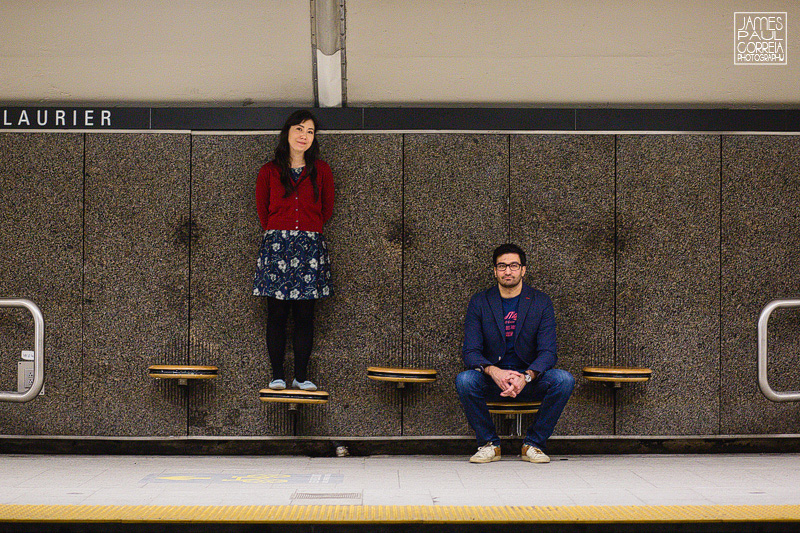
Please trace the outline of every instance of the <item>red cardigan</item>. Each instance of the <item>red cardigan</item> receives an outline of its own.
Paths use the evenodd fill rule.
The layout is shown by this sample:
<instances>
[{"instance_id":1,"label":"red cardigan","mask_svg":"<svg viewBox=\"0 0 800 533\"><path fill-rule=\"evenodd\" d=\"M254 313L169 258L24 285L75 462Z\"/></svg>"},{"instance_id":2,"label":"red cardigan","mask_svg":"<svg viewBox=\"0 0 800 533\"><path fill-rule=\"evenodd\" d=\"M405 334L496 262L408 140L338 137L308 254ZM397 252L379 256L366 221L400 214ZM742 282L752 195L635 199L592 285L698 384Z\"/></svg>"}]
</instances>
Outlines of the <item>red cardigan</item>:
<instances>
[{"instance_id":1,"label":"red cardigan","mask_svg":"<svg viewBox=\"0 0 800 533\"><path fill-rule=\"evenodd\" d=\"M285 190L280 181L279 168L272 162L266 163L259 172L256 185L256 201L259 218L263 230L293 230L322 232L323 224L332 216L334 199L334 187L332 173L328 164L320 160L316 160L317 184L319 191L319 200L315 203L313 187L306 168L302 174L293 193L284 199Z\"/></svg>"}]
</instances>

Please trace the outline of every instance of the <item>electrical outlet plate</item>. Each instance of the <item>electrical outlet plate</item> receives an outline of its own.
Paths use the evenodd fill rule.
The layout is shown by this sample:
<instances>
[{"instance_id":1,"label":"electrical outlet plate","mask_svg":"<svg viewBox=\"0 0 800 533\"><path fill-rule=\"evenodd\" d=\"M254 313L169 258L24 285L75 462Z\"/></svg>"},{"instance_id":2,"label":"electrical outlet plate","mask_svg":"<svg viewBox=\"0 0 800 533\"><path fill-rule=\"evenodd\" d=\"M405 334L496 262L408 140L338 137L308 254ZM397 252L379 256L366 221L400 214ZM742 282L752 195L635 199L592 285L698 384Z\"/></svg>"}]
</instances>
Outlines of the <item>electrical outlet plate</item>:
<instances>
[{"instance_id":1,"label":"electrical outlet plate","mask_svg":"<svg viewBox=\"0 0 800 533\"><path fill-rule=\"evenodd\" d=\"M17 392L24 392L28 390L32 387L35 373L34 368L34 361L18 361L18 385ZM38 395L44 395L44 386Z\"/></svg>"},{"instance_id":2,"label":"electrical outlet plate","mask_svg":"<svg viewBox=\"0 0 800 533\"><path fill-rule=\"evenodd\" d=\"M18 386L17 388L18 392L24 392L31 388L34 380L34 363L31 361L18 361Z\"/></svg>"}]
</instances>

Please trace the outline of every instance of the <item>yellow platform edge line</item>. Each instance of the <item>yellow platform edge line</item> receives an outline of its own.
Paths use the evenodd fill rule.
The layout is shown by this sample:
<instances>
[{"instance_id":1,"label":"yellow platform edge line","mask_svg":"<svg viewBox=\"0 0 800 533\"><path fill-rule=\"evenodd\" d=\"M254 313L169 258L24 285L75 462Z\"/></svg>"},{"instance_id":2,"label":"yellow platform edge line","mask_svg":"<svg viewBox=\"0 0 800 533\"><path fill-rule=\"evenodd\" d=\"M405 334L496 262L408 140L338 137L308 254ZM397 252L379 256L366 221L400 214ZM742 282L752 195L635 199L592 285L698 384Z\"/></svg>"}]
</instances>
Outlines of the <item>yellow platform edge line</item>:
<instances>
[{"instance_id":1,"label":"yellow platform edge line","mask_svg":"<svg viewBox=\"0 0 800 533\"><path fill-rule=\"evenodd\" d=\"M302 523L318 524L371 523L375 524L410 523L642 523L800 522L800 505L620 506L338 506L334 505L282 506L143 506L59 505L0 505L0 522L117 523L185 522L204 523Z\"/></svg>"}]
</instances>

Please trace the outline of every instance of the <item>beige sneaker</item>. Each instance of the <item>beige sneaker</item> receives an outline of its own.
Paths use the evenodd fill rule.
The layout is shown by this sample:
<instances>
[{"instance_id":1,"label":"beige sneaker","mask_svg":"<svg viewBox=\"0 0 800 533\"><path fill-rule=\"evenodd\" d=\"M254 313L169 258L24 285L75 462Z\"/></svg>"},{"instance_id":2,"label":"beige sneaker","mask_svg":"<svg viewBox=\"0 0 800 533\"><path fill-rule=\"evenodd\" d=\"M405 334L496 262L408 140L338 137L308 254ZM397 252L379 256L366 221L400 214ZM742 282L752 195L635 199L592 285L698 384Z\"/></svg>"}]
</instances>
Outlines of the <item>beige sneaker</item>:
<instances>
[{"instance_id":1,"label":"beige sneaker","mask_svg":"<svg viewBox=\"0 0 800 533\"><path fill-rule=\"evenodd\" d=\"M501 460L501 449L499 446L495 446L491 443L488 443L479 448L477 452L470 458L470 463L486 463Z\"/></svg>"},{"instance_id":2,"label":"beige sneaker","mask_svg":"<svg viewBox=\"0 0 800 533\"><path fill-rule=\"evenodd\" d=\"M526 444L522 446L521 453L521 460L536 463L550 463L550 457L537 447Z\"/></svg>"}]
</instances>

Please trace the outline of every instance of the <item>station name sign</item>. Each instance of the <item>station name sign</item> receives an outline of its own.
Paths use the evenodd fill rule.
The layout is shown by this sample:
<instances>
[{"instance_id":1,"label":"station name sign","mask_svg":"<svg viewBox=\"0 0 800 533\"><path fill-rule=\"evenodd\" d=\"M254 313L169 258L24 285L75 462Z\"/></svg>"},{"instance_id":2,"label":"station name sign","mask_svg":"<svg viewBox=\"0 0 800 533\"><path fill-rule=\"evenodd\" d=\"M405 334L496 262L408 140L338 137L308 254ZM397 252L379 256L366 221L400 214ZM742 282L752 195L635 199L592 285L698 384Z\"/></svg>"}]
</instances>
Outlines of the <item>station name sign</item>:
<instances>
[{"instance_id":1,"label":"station name sign","mask_svg":"<svg viewBox=\"0 0 800 533\"><path fill-rule=\"evenodd\" d=\"M0 107L0 129L99 129L148 129L150 125L150 108L79 107Z\"/></svg>"},{"instance_id":2,"label":"station name sign","mask_svg":"<svg viewBox=\"0 0 800 533\"><path fill-rule=\"evenodd\" d=\"M681 131L720 132L783 132L800 133L800 106L783 109L768 109L598 108L469 108L355 107L333 108L313 108L327 132L376 131L398 132L409 131L451 131L580 132L637 131L670 132ZM0 102L0 131L95 132L128 130L158 132L278 132L286 118L296 107L184 107L180 106L128 107L109 105L66 106L4 105Z\"/></svg>"}]
</instances>

